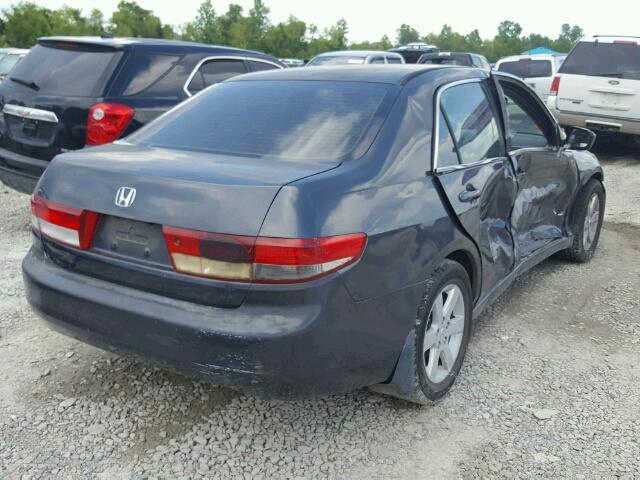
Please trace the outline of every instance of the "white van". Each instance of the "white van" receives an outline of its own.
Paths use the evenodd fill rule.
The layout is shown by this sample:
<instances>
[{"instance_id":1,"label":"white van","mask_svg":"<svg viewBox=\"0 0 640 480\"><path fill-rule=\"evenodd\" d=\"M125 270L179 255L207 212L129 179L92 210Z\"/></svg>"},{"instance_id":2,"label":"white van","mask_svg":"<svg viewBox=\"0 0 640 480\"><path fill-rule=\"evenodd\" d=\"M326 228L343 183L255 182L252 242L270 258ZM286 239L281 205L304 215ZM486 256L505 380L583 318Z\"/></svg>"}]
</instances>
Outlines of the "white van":
<instances>
[{"instance_id":1,"label":"white van","mask_svg":"<svg viewBox=\"0 0 640 480\"><path fill-rule=\"evenodd\" d=\"M496 63L495 69L502 72L508 73L521 78L534 90L543 101L546 101L549 94L552 81L566 57L566 54L536 54L534 55L517 55L503 58Z\"/></svg>"},{"instance_id":2,"label":"white van","mask_svg":"<svg viewBox=\"0 0 640 480\"><path fill-rule=\"evenodd\" d=\"M561 125L586 127L593 130L630 134L635 144L640 145L640 37L595 36L590 40L581 42L572 50L560 69L559 74L554 79L547 103Z\"/></svg>"}]
</instances>

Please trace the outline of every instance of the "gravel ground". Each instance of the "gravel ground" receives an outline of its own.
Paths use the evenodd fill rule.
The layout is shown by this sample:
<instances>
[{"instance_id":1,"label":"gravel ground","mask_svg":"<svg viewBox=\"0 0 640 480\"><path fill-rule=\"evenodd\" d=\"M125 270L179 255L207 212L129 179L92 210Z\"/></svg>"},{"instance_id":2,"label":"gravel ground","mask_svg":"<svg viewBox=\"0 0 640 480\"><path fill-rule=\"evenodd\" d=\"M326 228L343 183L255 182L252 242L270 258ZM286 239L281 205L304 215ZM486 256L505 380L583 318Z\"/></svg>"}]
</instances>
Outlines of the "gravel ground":
<instances>
[{"instance_id":1,"label":"gravel ground","mask_svg":"<svg viewBox=\"0 0 640 480\"><path fill-rule=\"evenodd\" d=\"M638 478L640 474L640 369L640 196L640 155L603 153L608 198L607 215L599 252L589 265L573 265L550 259L524 276L478 321L461 375L450 395L435 407L420 408L364 390L312 401L298 402L271 401L190 380L131 359L122 359L56 334L44 327L30 311L24 299L19 265L29 246L28 198L0 187L0 478L353 478L492 478L496 477L585 478Z\"/></svg>"}]
</instances>

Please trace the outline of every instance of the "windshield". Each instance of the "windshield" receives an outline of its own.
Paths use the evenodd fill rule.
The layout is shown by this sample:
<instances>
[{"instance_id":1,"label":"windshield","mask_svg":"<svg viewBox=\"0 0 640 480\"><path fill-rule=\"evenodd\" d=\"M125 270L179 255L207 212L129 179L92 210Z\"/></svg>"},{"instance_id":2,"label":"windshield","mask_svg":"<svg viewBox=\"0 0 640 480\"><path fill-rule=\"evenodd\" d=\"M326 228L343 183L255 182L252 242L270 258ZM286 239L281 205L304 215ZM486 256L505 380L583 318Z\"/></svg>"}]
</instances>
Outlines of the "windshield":
<instances>
[{"instance_id":1,"label":"windshield","mask_svg":"<svg viewBox=\"0 0 640 480\"><path fill-rule=\"evenodd\" d=\"M320 81L236 81L222 83L203 92L127 138L129 142L147 146L240 156L265 157L292 162L339 162L353 152L363 138L390 88L388 84Z\"/></svg>"},{"instance_id":2,"label":"windshield","mask_svg":"<svg viewBox=\"0 0 640 480\"><path fill-rule=\"evenodd\" d=\"M71 43L65 43L63 48L54 48L42 45L35 46L14 69L9 77L33 84L40 92L48 95L77 97L100 96L104 87L114 67L113 61L122 54L113 50L96 49L95 47Z\"/></svg>"},{"instance_id":3,"label":"windshield","mask_svg":"<svg viewBox=\"0 0 640 480\"><path fill-rule=\"evenodd\" d=\"M526 58L518 60L501 62L498 67L498 71L508 73L521 78L533 78L548 77L552 76L552 64L550 60L534 60Z\"/></svg>"},{"instance_id":4,"label":"windshield","mask_svg":"<svg viewBox=\"0 0 640 480\"><path fill-rule=\"evenodd\" d=\"M640 46L634 42L622 43L582 42L576 46L563 63L560 73L610 77L640 80Z\"/></svg>"},{"instance_id":5,"label":"windshield","mask_svg":"<svg viewBox=\"0 0 640 480\"><path fill-rule=\"evenodd\" d=\"M21 54L6 54L0 61L0 75L5 75L9 73L12 69L21 59L23 55Z\"/></svg>"},{"instance_id":6,"label":"windshield","mask_svg":"<svg viewBox=\"0 0 640 480\"><path fill-rule=\"evenodd\" d=\"M364 64L365 60L365 57L357 56L323 56L321 57L317 57L308 63L308 66L335 65L356 64Z\"/></svg>"}]
</instances>

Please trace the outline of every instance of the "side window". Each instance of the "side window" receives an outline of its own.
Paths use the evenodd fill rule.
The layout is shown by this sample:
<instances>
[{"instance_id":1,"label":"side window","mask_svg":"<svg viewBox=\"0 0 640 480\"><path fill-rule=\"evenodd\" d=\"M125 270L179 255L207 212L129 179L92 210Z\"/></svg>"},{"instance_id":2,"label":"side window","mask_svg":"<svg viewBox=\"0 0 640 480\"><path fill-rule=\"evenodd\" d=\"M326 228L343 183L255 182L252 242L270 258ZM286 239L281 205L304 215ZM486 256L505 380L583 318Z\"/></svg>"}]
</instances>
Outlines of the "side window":
<instances>
[{"instance_id":1,"label":"side window","mask_svg":"<svg viewBox=\"0 0 640 480\"><path fill-rule=\"evenodd\" d=\"M398 57L392 56L388 57L387 58L387 63L392 64L402 64L402 60Z\"/></svg>"},{"instance_id":2,"label":"side window","mask_svg":"<svg viewBox=\"0 0 640 480\"><path fill-rule=\"evenodd\" d=\"M248 63L252 72L271 70L279 68L275 65L270 63L254 60L248 60L247 64Z\"/></svg>"},{"instance_id":3,"label":"side window","mask_svg":"<svg viewBox=\"0 0 640 480\"><path fill-rule=\"evenodd\" d=\"M472 82L459 85L448 88L442 93L440 108L447 120L457 147L461 163L469 164L501 156L501 139L496 115L485 90L480 82Z\"/></svg>"},{"instance_id":4,"label":"side window","mask_svg":"<svg viewBox=\"0 0 640 480\"><path fill-rule=\"evenodd\" d=\"M371 59L370 64L384 64L385 62L385 61L384 57L375 57Z\"/></svg>"},{"instance_id":5,"label":"side window","mask_svg":"<svg viewBox=\"0 0 640 480\"><path fill-rule=\"evenodd\" d=\"M247 72L245 64L243 60L225 59L215 59L202 64L187 87L188 91L193 94L209 86L223 81L227 79Z\"/></svg>"},{"instance_id":6,"label":"side window","mask_svg":"<svg viewBox=\"0 0 640 480\"><path fill-rule=\"evenodd\" d=\"M148 89L161 80L180 62L181 57L176 55L170 55L158 53L150 53L134 49L129 55L124 66L121 70L116 81L117 83L114 87L114 91L123 96L137 95Z\"/></svg>"},{"instance_id":7,"label":"side window","mask_svg":"<svg viewBox=\"0 0 640 480\"><path fill-rule=\"evenodd\" d=\"M454 166L459 164L459 159L456 151L455 144L451 135L450 130L442 111L440 111L439 114L438 140L437 161L437 166L440 167Z\"/></svg>"},{"instance_id":8,"label":"side window","mask_svg":"<svg viewBox=\"0 0 640 480\"><path fill-rule=\"evenodd\" d=\"M554 143L554 133L555 127L550 121L531 93L510 83L501 82L506 104L508 133L511 145L511 150L526 148L537 148L552 147Z\"/></svg>"}]
</instances>

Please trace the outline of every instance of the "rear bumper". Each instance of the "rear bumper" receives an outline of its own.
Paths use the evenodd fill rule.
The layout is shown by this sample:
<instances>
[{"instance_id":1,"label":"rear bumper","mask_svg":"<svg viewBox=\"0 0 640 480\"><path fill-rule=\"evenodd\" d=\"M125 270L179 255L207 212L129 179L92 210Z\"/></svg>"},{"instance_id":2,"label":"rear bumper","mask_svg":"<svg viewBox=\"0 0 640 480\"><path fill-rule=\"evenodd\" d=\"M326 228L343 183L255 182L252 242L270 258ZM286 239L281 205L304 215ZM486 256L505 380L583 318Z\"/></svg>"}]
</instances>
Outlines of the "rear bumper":
<instances>
[{"instance_id":1,"label":"rear bumper","mask_svg":"<svg viewBox=\"0 0 640 480\"><path fill-rule=\"evenodd\" d=\"M55 330L104 349L150 358L216 384L232 387L256 389L278 398L307 397L342 392L386 381L392 374L415 315L418 291L403 291L375 300L357 303L352 300L338 276L331 277L307 289L272 295L268 292L251 291L240 308L215 308L167 298L84 276L55 265L38 249L32 248L22 263L28 302Z\"/></svg>"},{"instance_id":2,"label":"rear bumper","mask_svg":"<svg viewBox=\"0 0 640 480\"><path fill-rule=\"evenodd\" d=\"M584 113L568 112L558 110L551 107L551 111L561 125L568 126L572 126L588 128L597 131L604 131L635 135L640 135L640 119L622 118L612 117L604 115L596 115Z\"/></svg>"},{"instance_id":3,"label":"rear bumper","mask_svg":"<svg viewBox=\"0 0 640 480\"><path fill-rule=\"evenodd\" d=\"M6 149L0 148L0 180L8 186L23 193L31 194L34 190L37 183L40 177L50 162L18 154Z\"/></svg>"}]
</instances>

